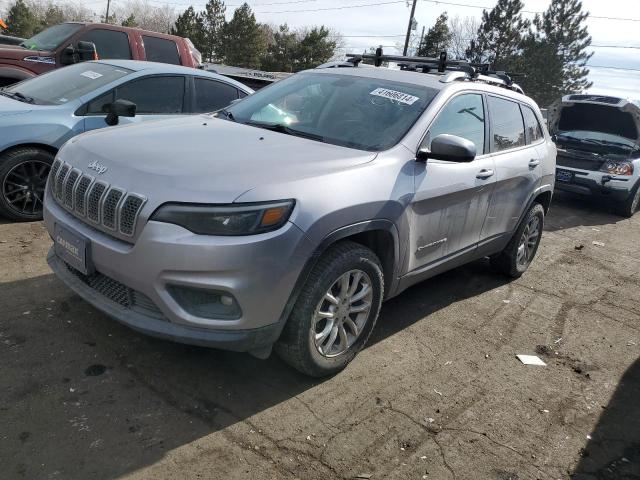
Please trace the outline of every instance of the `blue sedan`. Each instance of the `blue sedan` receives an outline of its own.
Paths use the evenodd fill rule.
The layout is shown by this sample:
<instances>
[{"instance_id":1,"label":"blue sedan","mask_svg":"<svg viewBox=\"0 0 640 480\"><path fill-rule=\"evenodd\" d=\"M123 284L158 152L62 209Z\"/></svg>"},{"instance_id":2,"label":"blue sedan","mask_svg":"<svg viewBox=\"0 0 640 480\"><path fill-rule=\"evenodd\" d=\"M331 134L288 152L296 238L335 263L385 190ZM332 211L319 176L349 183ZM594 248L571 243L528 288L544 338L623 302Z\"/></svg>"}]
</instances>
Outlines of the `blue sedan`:
<instances>
[{"instance_id":1,"label":"blue sedan","mask_svg":"<svg viewBox=\"0 0 640 480\"><path fill-rule=\"evenodd\" d=\"M28 221L41 219L43 194L49 169L58 150L69 139L81 133L107 126L115 122L106 115L120 107L135 104L135 117L114 117L120 125L181 115L210 112L223 108L233 101L251 94L252 90L238 82L222 76L197 69L150 62L109 60L82 63L70 66L0 89L0 215L15 221Z\"/></svg>"}]
</instances>

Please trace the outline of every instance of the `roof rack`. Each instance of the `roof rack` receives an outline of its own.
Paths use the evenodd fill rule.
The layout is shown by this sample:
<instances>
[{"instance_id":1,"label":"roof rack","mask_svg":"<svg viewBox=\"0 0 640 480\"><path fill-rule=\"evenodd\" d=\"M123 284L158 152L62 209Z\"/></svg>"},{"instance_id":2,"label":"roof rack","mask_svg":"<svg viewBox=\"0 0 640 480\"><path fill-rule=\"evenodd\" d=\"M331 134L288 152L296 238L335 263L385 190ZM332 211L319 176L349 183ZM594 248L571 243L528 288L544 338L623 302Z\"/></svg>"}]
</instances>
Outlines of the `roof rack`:
<instances>
[{"instance_id":1,"label":"roof rack","mask_svg":"<svg viewBox=\"0 0 640 480\"><path fill-rule=\"evenodd\" d=\"M473 63L461 60L448 60L446 52L441 52L438 57L403 56L399 55L385 55L379 46L374 54L346 54L347 60L343 62L333 62L320 66L324 68L337 67L356 67L364 60L373 60L374 66L379 67L385 62L396 62L401 70L414 71L425 73L439 73L452 72L439 80L444 83L455 81L477 81L498 86L518 92L523 93L522 87L513 82L512 77L522 75L500 71L491 70L489 64Z\"/></svg>"}]
</instances>

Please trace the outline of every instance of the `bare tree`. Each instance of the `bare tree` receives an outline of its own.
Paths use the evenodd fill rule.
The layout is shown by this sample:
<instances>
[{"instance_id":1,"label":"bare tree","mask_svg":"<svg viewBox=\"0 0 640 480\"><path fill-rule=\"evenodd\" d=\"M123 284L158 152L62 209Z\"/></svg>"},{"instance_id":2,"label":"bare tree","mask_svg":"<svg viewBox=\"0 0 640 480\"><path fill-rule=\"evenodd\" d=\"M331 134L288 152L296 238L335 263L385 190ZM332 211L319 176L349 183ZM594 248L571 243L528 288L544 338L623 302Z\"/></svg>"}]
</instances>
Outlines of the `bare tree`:
<instances>
[{"instance_id":1,"label":"bare tree","mask_svg":"<svg viewBox=\"0 0 640 480\"><path fill-rule=\"evenodd\" d=\"M126 19L132 16L134 17L138 27L147 30L165 33L169 33L171 26L173 26L177 18L177 14L173 6L168 5L160 6L152 4L147 0L129 0L126 4L115 9L116 18L121 19Z\"/></svg>"},{"instance_id":2,"label":"bare tree","mask_svg":"<svg viewBox=\"0 0 640 480\"><path fill-rule=\"evenodd\" d=\"M477 18L469 16L463 17L457 15L449 19L449 30L451 34L451 38L449 51L454 58L459 59L466 59L466 51L469 47L471 41L476 37L479 24Z\"/></svg>"}]
</instances>

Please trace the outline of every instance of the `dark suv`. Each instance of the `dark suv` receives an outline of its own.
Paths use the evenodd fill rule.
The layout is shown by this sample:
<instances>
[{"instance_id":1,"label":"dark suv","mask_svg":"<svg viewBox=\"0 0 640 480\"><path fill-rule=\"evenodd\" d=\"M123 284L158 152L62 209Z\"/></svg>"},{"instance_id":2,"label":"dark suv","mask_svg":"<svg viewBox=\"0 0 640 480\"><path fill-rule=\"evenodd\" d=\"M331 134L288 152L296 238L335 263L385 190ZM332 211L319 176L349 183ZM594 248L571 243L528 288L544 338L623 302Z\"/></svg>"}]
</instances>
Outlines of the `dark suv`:
<instances>
[{"instance_id":1,"label":"dark suv","mask_svg":"<svg viewBox=\"0 0 640 480\"><path fill-rule=\"evenodd\" d=\"M114 25L94 23L63 23L51 27L24 41L18 45L0 45L0 87L14 83L66 65L85 60L108 59L123 59L144 60L193 67L197 67L201 61L200 54L189 40L181 37ZM93 50L89 56L82 55L82 43L88 42L95 45L98 58L93 58Z\"/></svg>"}]
</instances>

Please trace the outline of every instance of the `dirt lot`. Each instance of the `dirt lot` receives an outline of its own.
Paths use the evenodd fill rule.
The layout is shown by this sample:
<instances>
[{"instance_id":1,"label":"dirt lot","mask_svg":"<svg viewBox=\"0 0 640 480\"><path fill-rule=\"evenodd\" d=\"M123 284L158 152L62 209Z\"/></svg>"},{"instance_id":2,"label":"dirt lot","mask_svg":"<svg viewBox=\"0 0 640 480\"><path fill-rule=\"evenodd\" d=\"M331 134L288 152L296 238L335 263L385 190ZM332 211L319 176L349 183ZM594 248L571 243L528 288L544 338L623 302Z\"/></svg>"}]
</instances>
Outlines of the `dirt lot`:
<instances>
[{"instance_id":1,"label":"dirt lot","mask_svg":"<svg viewBox=\"0 0 640 480\"><path fill-rule=\"evenodd\" d=\"M493 274L482 261L420 284L385 305L370 344L344 373L323 381L311 380L289 369L275 357L263 362L246 355L189 347L147 338L115 323L76 297L54 277L43 260L51 242L40 224L0 224L0 477L39 479L139 478L290 479L370 478L374 479L640 479L640 213L633 221L619 218L597 203L557 195L533 269L513 283ZM548 362L547 368L520 365L515 353L537 353Z\"/></svg>"}]
</instances>

